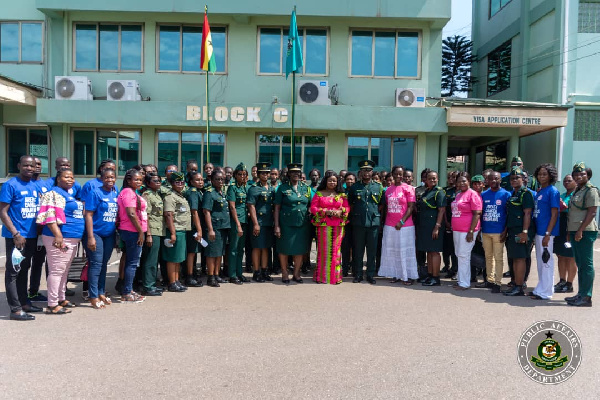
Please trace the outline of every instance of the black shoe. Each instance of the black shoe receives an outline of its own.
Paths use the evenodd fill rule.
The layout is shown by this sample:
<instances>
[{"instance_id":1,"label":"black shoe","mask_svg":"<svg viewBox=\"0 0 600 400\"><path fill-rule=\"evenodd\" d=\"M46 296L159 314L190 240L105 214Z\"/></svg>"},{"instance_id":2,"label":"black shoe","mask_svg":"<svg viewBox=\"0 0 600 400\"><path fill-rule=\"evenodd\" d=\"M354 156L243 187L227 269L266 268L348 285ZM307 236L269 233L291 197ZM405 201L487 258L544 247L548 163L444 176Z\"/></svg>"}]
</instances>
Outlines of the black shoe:
<instances>
[{"instance_id":1,"label":"black shoe","mask_svg":"<svg viewBox=\"0 0 600 400\"><path fill-rule=\"evenodd\" d=\"M294 276L293 275L292 279L294 282L302 284L300 283L303 283L303 279L300 277L301 278L297 278Z\"/></svg>"},{"instance_id":2,"label":"black shoe","mask_svg":"<svg viewBox=\"0 0 600 400\"><path fill-rule=\"evenodd\" d=\"M562 287L566 285L567 282L565 280L561 279L560 280L555 286L554 284L554 292L559 292L559 291Z\"/></svg>"},{"instance_id":3,"label":"black shoe","mask_svg":"<svg viewBox=\"0 0 600 400\"><path fill-rule=\"evenodd\" d=\"M273 281L273 278L268 274L267 269L262 269L261 272L261 276L264 282L265 281Z\"/></svg>"},{"instance_id":4,"label":"black shoe","mask_svg":"<svg viewBox=\"0 0 600 400\"><path fill-rule=\"evenodd\" d=\"M417 279L417 282L422 283L427 282L431 277L432 279L432 276L428 274L425 276Z\"/></svg>"},{"instance_id":5,"label":"black shoe","mask_svg":"<svg viewBox=\"0 0 600 400\"><path fill-rule=\"evenodd\" d=\"M157 290L156 288L153 288L149 290L142 290L141 294L144 296L149 296L147 297L156 296L162 296L162 291Z\"/></svg>"},{"instance_id":6,"label":"black shoe","mask_svg":"<svg viewBox=\"0 0 600 400\"><path fill-rule=\"evenodd\" d=\"M494 284L492 288L491 287L491 292L494 293L500 293L501 291L501 286L499 285Z\"/></svg>"},{"instance_id":7,"label":"black shoe","mask_svg":"<svg viewBox=\"0 0 600 400\"><path fill-rule=\"evenodd\" d=\"M153 290L155 290L161 293L165 291L166 290L162 287L154 287Z\"/></svg>"},{"instance_id":8,"label":"black shoe","mask_svg":"<svg viewBox=\"0 0 600 400\"><path fill-rule=\"evenodd\" d=\"M524 296L525 294L523 290L522 286L516 285L514 285L511 289L504 292L503 293L504 295L509 296Z\"/></svg>"},{"instance_id":9,"label":"black shoe","mask_svg":"<svg viewBox=\"0 0 600 400\"><path fill-rule=\"evenodd\" d=\"M15 312L11 312L10 315L10 320L22 321L26 321L35 320L35 316L29 314L23 311L22 311Z\"/></svg>"},{"instance_id":10,"label":"black shoe","mask_svg":"<svg viewBox=\"0 0 600 400\"><path fill-rule=\"evenodd\" d=\"M119 278L116 283L115 286L115 291L120 294L122 293L123 287L123 280Z\"/></svg>"},{"instance_id":11,"label":"black shoe","mask_svg":"<svg viewBox=\"0 0 600 400\"><path fill-rule=\"evenodd\" d=\"M220 276L216 275L215 277L214 275L214 280L215 278L216 282L220 284L221 283L225 283L225 279L224 281Z\"/></svg>"},{"instance_id":12,"label":"black shoe","mask_svg":"<svg viewBox=\"0 0 600 400\"><path fill-rule=\"evenodd\" d=\"M209 276L207 281L207 285L211 287L220 287L220 285L218 281L217 281L215 276Z\"/></svg>"},{"instance_id":13,"label":"black shoe","mask_svg":"<svg viewBox=\"0 0 600 400\"><path fill-rule=\"evenodd\" d=\"M592 302L591 297L587 296L583 297L579 297L577 300L568 302L567 304L571 306L580 307L592 307Z\"/></svg>"},{"instance_id":14,"label":"black shoe","mask_svg":"<svg viewBox=\"0 0 600 400\"><path fill-rule=\"evenodd\" d=\"M187 291L188 289L188 287L184 285L179 281L177 281L179 280L175 281L175 283L178 287L184 291Z\"/></svg>"},{"instance_id":15,"label":"black shoe","mask_svg":"<svg viewBox=\"0 0 600 400\"><path fill-rule=\"evenodd\" d=\"M344 276L342 277L347 277L349 276L349 272L347 271L343 271L342 275Z\"/></svg>"},{"instance_id":16,"label":"black shoe","mask_svg":"<svg viewBox=\"0 0 600 400\"><path fill-rule=\"evenodd\" d=\"M509 278L511 275L510 276L510 271L506 271L508 272L504 272L502 276L505 278Z\"/></svg>"},{"instance_id":17,"label":"black shoe","mask_svg":"<svg viewBox=\"0 0 600 400\"><path fill-rule=\"evenodd\" d=\"M362 277L356 276L354 276L353 281L353 283L359 283L363 280Z\"/></svg>"},{"instance_id":18,"label":"black shoe","mask_svg":"<svg viewBox=\"0 0 600 400\"><path fill-rule=\"evenodd\" d=\"M446 277L447 279L451 279L455 278L456 274L456 273L450 270L447 274Z\"/></svg>"},{"instance_id":19,"label":"black shoe","mask_svg":"<svg viewBox=\"0 0 600 400\"><path fill-rule=\"evenodd\" d=\"M561 288L556 289L555 287L555 293L571 293L573 292L573 288L572 283L568 282L567 282L563 285L559 287Z\"/></svg>"},{"instance_id":20,"label":"black shoe","mask_svg":"<svg viewBox=\"0 0 600 400\"><path fill-rule=\"evenodd\" d=\"M43 310L43 308L38 307L31 304L27 305L29 306L25 306L28 308L23 307L22 310L23 311L26 313L31 313L42 312Z\"/></svg>"},{"instance_id":21,"label":"black shoe","mask_svg":"<svg viewBox=\"0 0 600 400\"><path fill-rule=\"evenodd\" d=\"M251 281L248 279L243 275L239 276L238 275L238 279L242 282L244 283L248 283Z\"/></svg>"},{"instance_id":22,"label":"black shoe","mask_svg":"<svg viewBox=\"0 0 600 400\"><path fill-rule=\"evenodd\" d=\"M185 291L183 288L176 284L178 283L175 282L170 284L169 283L168 290L170 292L179 292L181 293Z\"/></svg>"},{"instance_id":23,"label":"black shoe","mask_svg":"<svg viewBox=\"0 0 600 400\"><path fill-rule=\"evenodd\" d=\"M440 278L438 277L433 277L433 276L427 281L422 283L422 286L428 286L426 287L437 286L441 286Z\"/></svg>"},{"instance_id":24,"label":"black shoe","mask_svg":"<svg viewBox=\"0 0 600 400\"><path fill-rule=\"evenodd\" d=\"M565 297L567 298L563 299L567 302L571 302L579 300L581 297L578 293L577 295L569 297Z\"/></svg>"},{"instance_id":25,"label":"black shoe","mask_svg":"<svg viewBox=\"0 0 600 400\"><path fill-rule=\"evenodd\" d=\"M244 270L246 273L250 273L252 272L252 268L251 265L246 265Z\"/></svg>"},{"instance_id":26,"label":"black shoe","mask_svg":"<svg viewBox=\"0 0 600 400\"><path fill-rule=\"evenodd\" d=\"M290 284L290 279L283 279L282 277L282 283L288 285L286 284Z\"/></svg>"},{"instance_id":27,"label":"black shoe","mask_svg":"<svg viewBox=\"0 0 600 400\"><path fill-rule=\"evenodd\" d=\"M235 278L231 278L229 279L229 283L235 284L237 285L241 285L243 284L241 280L239 280L236 276Z\"/></svg>"},{"instance_id":28,"label":"black shoe","mask_svg":"<svg viewBox=\"0 0 600 400\"><path fill-rule=\"evenodd\" d=\"M369 284L375 285L376 283L376 282L375 278L371 277L367 277L366 280Z\"/></svg>"},{"instance_id":29,"label":"black shoe","mask_svg":"<svg viewBox=\"0 0 600 400\"><path fill-rule=\"evenodd\" d=\"M265 282L260 271L255 271L253 274L252 280L256 282L261 283Z\"/></svg>"},{"instance_id":30,"label":"black shoe","mask_svg":"<svg viewBox=\"0 0 600 400\"><path fill-rule=\"evenodd\" d=\"M440 273L441 272L442 273L446 273L448 272L450 268L446 265L441 269Z\"/></svg>"},{"instance_id":31,"label":"black shoe","mask_svg":"<svg viewBox=\"0 0 600 400\"><path fill-rule=\"evenodd\" d=\"M67 288L65 292L65 296L70 297L71 297L75 295L75 291L71 289L69 289Z\"/></svg>"},{"instance_id":32,"label":"black shoe","mask_svg":"<svg viewBox=\"0 0 600 400\"><path fill-rule=\"evenodd\" d=\"M203 285L202 281L199 281L192 277L193 278L187 278L185 282L186 286L191 287L203 287Z\"/></svg>"}]
</instances>

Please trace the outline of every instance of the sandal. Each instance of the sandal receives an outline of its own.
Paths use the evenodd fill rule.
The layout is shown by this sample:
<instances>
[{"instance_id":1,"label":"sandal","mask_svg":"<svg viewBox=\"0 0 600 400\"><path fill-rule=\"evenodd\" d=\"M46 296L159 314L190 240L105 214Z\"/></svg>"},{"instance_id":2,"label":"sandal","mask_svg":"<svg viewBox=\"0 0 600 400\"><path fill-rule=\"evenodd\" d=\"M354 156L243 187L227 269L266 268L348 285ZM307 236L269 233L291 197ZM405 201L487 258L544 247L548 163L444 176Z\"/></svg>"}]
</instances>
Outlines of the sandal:
<instances>
[{"instance_id":1,"label":"sandal","mask_svg":"<svg viewBox=\"0 0 600 400\"><path fill-rule=\"evenodd\" d=\"M59 305L62 307L67 308L74 308L77 306L68 300L64 300L60 302L59 301Z\"/></svg>"},{"instance_id":2,"label":"sandal","mask_svg":"<svg viewBox=\"0 0 600 400\"><path fill-rule=\"evenodd\" d=\"M90 299L91 307L97 310L105 308L105 305L103 301L97 298L95 299Z\"/></svg>"},{"instance_id":3,"label":"sandal","mask_svg":"<svg viewBox=\"0 0 600 400\"><path fill-rule=\"evenodd\" d=\"M121 303L127 303L131 304L136 303L140 303L144 300L142 300L132 294L127 294L129 295L125 295L121 296Z\"/></svg>"},{"instance_id":4,"label":"sandal","mask_svg":"<svg viewBox=\"0 0 600 400\"><path fill-rule=\"evenodd\" d=\"M413 280L411 279L409 279L405 281L402 281L402 284L406 286L410 286L414 284Z\"/></svg>"},{"instance_id":5,"label":"sandal","mask_svg":"<svg viewBox=\"0 0 600 400\"><path fill-rule=\"evenodd\" d=\"M58 305L51 307L47 307L46 314L51 314L58 315L71 313L72 311L65 308L60 305Z\"/></svg>"},{"instance_id":6,"label":"sandal","mask_svg":"<svg viewBox=\"0 0 600 400\"><path fill-rule=\"evenodd\" d=\"M99 299L105 304L103 305L110 305L112 304L112 300L111 299L108 295L109 294L104 294L106 295L99 295Z\"/></svg>"}]
</instances>

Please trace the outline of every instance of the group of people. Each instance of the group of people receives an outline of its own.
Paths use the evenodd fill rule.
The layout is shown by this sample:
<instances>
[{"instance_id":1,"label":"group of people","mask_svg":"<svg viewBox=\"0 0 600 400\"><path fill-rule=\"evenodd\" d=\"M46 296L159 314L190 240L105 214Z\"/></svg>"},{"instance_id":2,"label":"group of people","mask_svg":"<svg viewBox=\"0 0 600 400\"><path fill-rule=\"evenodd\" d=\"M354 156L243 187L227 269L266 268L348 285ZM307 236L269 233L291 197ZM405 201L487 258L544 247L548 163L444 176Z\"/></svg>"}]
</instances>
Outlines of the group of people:
<instances>
[{"instance_id":1,"label":"group of people","mask_svg":"<svg viewBox=\"0 0 600 400\"><path fill-rule=\"evenodd\" d=\"M273 281L271 274L280 274L283 284L303 283L302 273L307 272L313 238L318 252L312 281L337 285L352 272L354 284L363 281L366 251L366 281L376 285L375 276L383 276L405 285L440 286L440 272L447 271L457 290L467 290L477 279L471 256L478 252L485 257L484 281L476 284L500 294L506 245L511 282L503 293L508 296L524 295L531 262L530 252L535 245L539 284L528 295L535 300L550 299L554 292L572 293L574 276L578 275L578 295L566 299L571 306L591 306L593 278L593 245L597 235L596 209L600 202L598 191L589 181L593 172L581 162L562 180L567 192L561 195L554 185L559 178L552 164L540 164L531 177L524 169L522 159L515 157L506 178L491 169L471 178L465 171L448 173L448 187L440 188L438 172L428 169L422 171L420 187L412 186L412 172L401 166L394 166L390 172L374 173L374 161L361 160L358 173L326 171L322 179L319 169L310 170L307 182L300 163L291 163L280 173L267 162L258 162L249 172L245 164L222 168L207 163L201 172L196 161L188 160L184 174L175 164L167 166L162 178L154 165L139 165L127 171L118 189L115 161L103 160L97 168L98 176L81 186L75 181L69 160L63 157L56 159L56 177L40 179L41 160L23 155L18 165L19 174L4 184L0 192L0 216L7 254L5 284L11 320L34 320L32 313L44 311L32 303L47 300L47 314L68 314L75 305L66 298L68 270L80 246L88 259L84 274L86 297L94 309L104 309L113 302L106 290L107 266L115 248L122 250L117 287L122 303L140 303L148 296L161 296L164 290L179 292L203 285L201 274L207 273L206 284L214 288L225 282L241 285L247 281L242 261L255 282ZM47 297L38 292L45 260L47 279ZM555 285L553 252L558 255L559 282Z\"/></svg>"}]
</instances>

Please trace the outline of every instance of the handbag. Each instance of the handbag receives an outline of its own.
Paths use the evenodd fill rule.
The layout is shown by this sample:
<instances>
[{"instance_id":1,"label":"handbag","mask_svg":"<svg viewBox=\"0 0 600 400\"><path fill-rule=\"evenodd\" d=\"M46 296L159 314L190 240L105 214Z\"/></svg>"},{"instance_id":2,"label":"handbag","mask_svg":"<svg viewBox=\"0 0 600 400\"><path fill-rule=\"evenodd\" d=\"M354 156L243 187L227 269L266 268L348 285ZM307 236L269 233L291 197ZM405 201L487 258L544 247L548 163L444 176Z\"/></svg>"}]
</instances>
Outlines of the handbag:
<instances>
[{"instance_id":1,"label":"handbag","mask_svg":"<svg viewBox=\"0 0 600 400\"><path fill-rule=\"evenodd\" d=\"M82 282L86 282L88 281L88 277L89 261L86 261L81 271L80 278L80 279Z\"/></svg>"}]
</instances>

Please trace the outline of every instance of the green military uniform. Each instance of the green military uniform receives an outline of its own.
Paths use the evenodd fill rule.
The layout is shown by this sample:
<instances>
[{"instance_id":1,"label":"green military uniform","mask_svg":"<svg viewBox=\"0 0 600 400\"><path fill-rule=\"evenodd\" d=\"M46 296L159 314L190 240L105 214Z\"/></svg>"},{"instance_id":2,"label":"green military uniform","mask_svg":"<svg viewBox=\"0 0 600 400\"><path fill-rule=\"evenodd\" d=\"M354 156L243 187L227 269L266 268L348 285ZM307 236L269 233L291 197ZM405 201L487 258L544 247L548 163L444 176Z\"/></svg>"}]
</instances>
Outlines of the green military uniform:
<instances>
[{"instance_id":1,"label":"green military uniform","mask_svg":"<svg viewBox=\"0 0 600 400\"><path fill-rule=\"evenodd\" d=\"M176 241L174 246L170 247L165 246L163 250L163 258L168 262L180 263L186 260L187 252L187 246L186 241L187 231L191 230L191 213L189 205L185 197L174 190L164 198L164 212L173 212L173 223L175 231ZM170 237L171 233L166 226L166 237Z\"/></svg>"},{"instance_id":2,"label":"green military uniform","mask_svg":"<svg viewBox=\"0 0 600 400\"><path fill-rule=\"evenodd\" d=\"M204 217L201 205L202 205L203 192L195 187L189 187L185 194L185 196L190 208L190 211L197 211L199 215L200 223L200 227L195 226L192 219L192 226L190 231L188 231L187 238L187 253L197 253L202 251L202 247L200 243L195 238L193 235L197 233L198 231L202 232L204 231L203 226Z\"/></svg>"},{"instance_id":3,"label":"green military uniform","mask_svg":"<svg viewBox=\"0 0 600 400\"><path fill-rule=\"evenodd\" d=\"M203 235L209 243L205 250L205 257L220 257L225 255L226 243L230 227L230 214L227 201L223 192L219 192L212 186L205 191L202 201L202 209L210 211L212 227L215 233L215 241L209 241L207 227Z\"/></svg>"},{"instance_id":4,"label":"green military uniform","mask_svg":"<svg viewBox=\"0 0 600 400\"><path fill-rule=\"evenodd\" d=\"M155 284L157 279L157 275L159 258L159 252L164 235L164 227L163 200L159 192L148 189L146 189L142 195L147 203L147 222L148 226L147 235L152 235L152 246L144 245L142 253L140 263L142 267L142 283L145 291L151 291L155 289Z\"/></svg>"},{"instance_id":5,"label":"green military uniform","mask_svg":"<svg viewBox=\"0 0 600 400\"><path fill-rule=\"evenodd\" d=\"M536 192L539 188L539 184L536 178L532 175L528 175L527 187ZM508 191L512 193L513 189L510 183L510 173L501 179L501 187ZM522 160L519 156L515 156L511 161L511 166L513 162L514 163L518 163L523 164ZM516 166L520 168L522 167ZM510 167L513 168L515 167Z\"/></svg>"},{"instance_id":6,"label":"green military uniform","mask_svg":"<svg viewBox=\"0 0 600 400\"><path fill-rule=\"evenodd\" d=\"M417 250L424 252L443 252L443 246L445 227L445 221L442 220L439 230L438 239L432 240L432 233L437 222L438 212L438 208L446 208L446 192L438 186L431 189L426 189L417 202L418 216L418 222L419 228L417 238Z\"/></svg>"},{"instance_id":7,"label":"green military uniform","mask_svg":"<svg viewBox=\"0 0 600 400\"><path fill-rule=\"evenodd\" d=\"M310 251L311 229L313 228L310 222L310 217L311 187L300 181L295 189L289 182L283 183L279 186L275 194L274 204L280 205L279 218L279 223L281 232L281 236L277 241L277 246L279 254L292 255L299 255L308 253Z\"/></svg>"},{"instance_id":8,"label":"green military uniform","mask_svg":"<svg viewBox=\"0 0 600 400\"><path fill-rule=\"evenodd\" d=\"M593 254L593 246L598 234L598 227L595 217L582 231L582 239L576 242L575 238L576 232L579 230L586 215L589 207L600 207L600 196L597 188L588 182L584 187L576 189L573 193L569 203L568 220L567 228L569 233L569 238L572 245L575 260L578 270L578 296L587 300L589 296L589 304L591 307L591 298L592 294L594 277ZM586 170L585 164L581 162L574 165L573 172L581 172ZM588 305L586 304L573 304L576 305Z\"/></svg>"},{"instance_id":9,"label":"green military uniform","mask_svg":"<svg viewBox=\"0 0 600 400\"><path fill-rule=\"evenodd\" d=\"M168 179L163 179L162 183L161 181L161 186L159 190L159 193L163 198L169 194L172 190L172 185L166 180Z\"/></svg>"},{"instance_id":10,"label":"green military uniform","mask_svg":"<svg viewBox=\"0 0 600 400\"><path fill-rule=\"evenodd\" d=\"M507 236L506 240L507 254L508 258L529 258L534 243L533 239L535 235L535 231L531 223L528 232L528 239L527 243L517 243L515 238L523 231L524 213L525 208L533 210L535 205L533 195L525 186L517 190L513 190L507 204Z\"/></svg>"},{"instance_id":11,"label":"green military uniform","mask_svg":"<svg viewBox=\"0 0 600 400\"><path fill-rule=\"evenodd\" d=\"M251 235L251 242L252 248L256 248L261 249L273 247L273 227L274 223L273 216L273 206L275 194L275 189L271 186L263 186L260 181L251 186L248 190L247 201L247 205L251 205L255 206L257 222L260 227L260 232L258 236ZM253 232L253 227L249 227L249 231Z\"/></svg>"},{"instance_id":12,"label":"green military uniform","mask_svg":"<svg viewBox=\"0 0 600 400\"><path fill-rule=\"evenodd\" d=\"M376 261L377 245L381 220L379 209L383 195L383 186L376 182L372 181L366 184L361 181L352 185L348 192L348 200L351 207L351 216L353 235L353 262L354 266L353 271L355 281L361 281L363 274L363 261L365 248L367 253L367 279L374 282L376 266ZM373 168L374 164L371 160L367 160L359 163L360 169Z\"/></svg>"},{"instance_id":13,"label":"green military uniform","mask_svg":"<svg viewBox=\"0 0 600 400\"><path fill-rule=\"evenodd\" d=\"M229 278L243 277L242 262L244 251L245 242L247 231L247 215L246 204L248 187L245 184L239 185L235 183L228 186L226 193L226 201L235 203L235 209L237 217L242 229L242 236L238 236L238 231L235 225L233 215L230 221L231 228L229 232ZM241 163L235 168L234 175L241 171L246 171L245 165Z\"/></svg>"}]
</instances>

